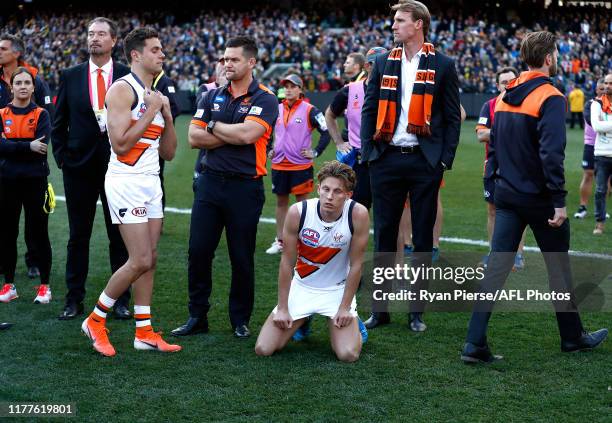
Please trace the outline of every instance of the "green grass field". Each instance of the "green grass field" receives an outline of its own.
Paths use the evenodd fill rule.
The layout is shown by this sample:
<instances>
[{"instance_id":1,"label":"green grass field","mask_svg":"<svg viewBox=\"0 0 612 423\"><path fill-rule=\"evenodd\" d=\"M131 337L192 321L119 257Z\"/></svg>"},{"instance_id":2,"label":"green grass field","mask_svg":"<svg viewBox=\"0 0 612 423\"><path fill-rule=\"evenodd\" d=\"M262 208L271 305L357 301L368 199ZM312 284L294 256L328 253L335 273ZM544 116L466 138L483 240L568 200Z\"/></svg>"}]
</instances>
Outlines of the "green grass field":
<instances>
[{"instance_id":1,"label":"green grass field","mask_svg":"<svg viewBox=\"0 0 612 423\"><path fill-rule=\"evenodd\" d=\"M54 299L50 305L32 305L35 282L27 280L22 257L18 262L17 288L21 297L9 304L0 304L0 321L15 321L15 328L0 333L0 402L75 403L78 421L326 421L610 421L612 409L612 342L592 352L568 355L560 352L555 316L551 313L498 313L493 316L489 333L491 348L507 358L489 367L469 367L458 360L470 314L466 313L431 313L425 316L430 330L418 335L407 330L407 316L395 315L393 323L372 332L357 364L342 364L334 358L323 318L315 319L313 335L306 342L289 345L284 352L270 358L257 358L252 350L261 325L276 302L278 256L263 254L274 237L274 225L260 222L256 260L256 304L250 327L254 335L244 342L233 338L227 312L230 267L224 239L220 245L214 265L214 288L211 300L210 333L179 340L184 350L178 354L168 355L135 351L132 346L134 323L109 320L110 337L119 354L111 359L98 356L80 331L81 319L65 322L55 319L63 307L65 258L68 229L65 203L61 202L49 220L54 260L52 279ZM481 184L483 148L475 139L473 122L465 122L454 168L447 176L442 195L445 211L443 236L486 240L486 213ZM161 242L153 306L153 325L167 333L187 318L187 248L190 216L182 214L167 213ZM189 117L178 119L180 148L174 161L166 165L167 206L190 209L192 201L192 170L196 153L187 148L186 129ZM99 208L92 243L86 309L88 313L110 275L105 233ZM591 234L594 224L591 202L588 219L572 222L572 250L608 254L612 253L612 235L594 238ZM576 211L581 173L582 141L579 131L569 131L566 165L569 213ZM609 327L612 313L583 313L586 328ZM275 200L270 191L270 180L266 177L267 197L263 217L273 217ZM480 250L485 248L442 242L442 252ZM64 194L60 174L53 164L52 179L58 195ZM330 146L318 163L334 156ZM526 244L536 245L530 234Z\"/></svg>"}]
</instances>

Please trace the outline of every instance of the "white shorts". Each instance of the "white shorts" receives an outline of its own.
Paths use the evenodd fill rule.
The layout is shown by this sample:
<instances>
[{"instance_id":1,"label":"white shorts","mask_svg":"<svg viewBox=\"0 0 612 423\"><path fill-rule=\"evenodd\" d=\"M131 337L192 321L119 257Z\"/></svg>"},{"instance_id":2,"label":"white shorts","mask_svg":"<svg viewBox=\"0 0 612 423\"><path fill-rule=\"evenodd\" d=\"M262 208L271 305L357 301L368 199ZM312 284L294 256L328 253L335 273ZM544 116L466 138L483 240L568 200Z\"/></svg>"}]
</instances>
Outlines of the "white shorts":
<instances>
[{"instance_id":1,"label":"white shorts","mask_svg":"<svg viewBox=\"0 0 612 423\"><path fill-rule=\"evenodd\" d=\"M297 320L317 314L332 318L336 315L344 294L344 287L339 289L329 290L317 289L309 287L295 280L292 280L288 299L288 311L293 320ZM350 313L355 317L358 316L356 309L356 300L354 296L351 303ZM277 307L275 307L273 313L277 313Z\"/></svg>"},{"instance_id":2,"label":"white shorts","mask_svg":"<svg viewBox=\"0 0 612 423\"><path fill-rule=\"evenodd\" d=\"M110 214L113 224L124 224L145 223L152 218L163 218L162 197L162 192L160 178L155 175L106 175L105 180L105 190Z\"/></svg>"}]
</instances>

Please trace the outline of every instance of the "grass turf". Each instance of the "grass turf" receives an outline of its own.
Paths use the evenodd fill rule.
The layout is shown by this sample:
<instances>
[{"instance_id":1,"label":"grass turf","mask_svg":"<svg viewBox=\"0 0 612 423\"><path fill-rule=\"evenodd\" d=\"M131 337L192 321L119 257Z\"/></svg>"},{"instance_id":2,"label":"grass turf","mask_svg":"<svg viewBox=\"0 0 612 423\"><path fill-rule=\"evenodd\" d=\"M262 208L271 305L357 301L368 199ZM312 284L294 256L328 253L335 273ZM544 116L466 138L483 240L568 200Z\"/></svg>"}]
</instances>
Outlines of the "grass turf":
<instances>
[{"instance_id":1,"label":"grass turf","mask_svg":"<svg viewBox=\"0 0 612 423\"><path fill-rule=\"evenodd\" d=\"M257 358L253 352L256 336L264 320L276 302L276 280L279 257L263 254L274 237L274 225L263 223L259 225L256 259L256 302L250 326L254 336L244 342L233 338L227 315L230 265L223 238L214 263L214 288L211 300L210 333L179 340L185 350L170 356L133 350L133 323L109 320L110 336L119 354L111 359L98 356L80 333L81 319L61 323L55 318L63 306L66 245L68 230L65 203L60 202L49 222L54 261L52 280L54 299L51 305L32 305L34 283L26 279L22 257L18 262L17 288L21 297L9 304L0 304L0 321L15 321L15 328L0 333L0 402L76 403L78 421L252 421L547 421L609 421L611 408L612 343L587 354L561 354L553 313L494 313L488 335L493 351L504 354L507 360L488 367L467 367L458 360L469 317L468 313L430 313L425 317L430 329L421 335L408 332L406 316L396 315L392 324L372 331L358 363L347 365L334 360L324 320L315 319L313 335L306 342L289 345L285 351L270 358ZM445 214L443 235L486 240L486 215L481 183L483 147L474 140L474 122L465 122L454 169L446 175L446 186L442 192ZM187 248L190 216L168 213L159 247L160 252L152 310L154 327L167 333L187 318ZM178 118L180 145L176 158L166 166L167 205L189 209L193 198L191 180L195 153L186 146L187 117ZM91 244L86 313L90 310L110 275L105 233L99 208ZM609 234L595 239L590 233L594 225L591 202L587 220L572 220L572 250L610 254L612 242ZM580 131L569 131L566 164L569 214L577 208L582 144ZM592 329L610 325L611 313L582 313L585 326ZM274 198L266 177L267 199L262 216L274 217ZM442 242L441 250L469 251L480 248ZM53 166L51 178L58 194L63 194L60 172ZM334 157L331 146L317 163ZM526 244L536 245L530 233Z\"/></svg>"}]
</instances>

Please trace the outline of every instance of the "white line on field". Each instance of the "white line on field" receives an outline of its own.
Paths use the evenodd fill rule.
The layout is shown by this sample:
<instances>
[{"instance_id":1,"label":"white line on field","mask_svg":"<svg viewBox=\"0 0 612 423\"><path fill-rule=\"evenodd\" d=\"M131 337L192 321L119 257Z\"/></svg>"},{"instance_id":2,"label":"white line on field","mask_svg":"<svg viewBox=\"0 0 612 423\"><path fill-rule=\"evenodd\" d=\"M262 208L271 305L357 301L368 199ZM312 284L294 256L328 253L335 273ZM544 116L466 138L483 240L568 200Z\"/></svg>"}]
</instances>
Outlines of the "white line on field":
<instances>
[{"instance_id":1,"label":"white line on field","mask_svg":"<svg viewBox=\"0 0 612 423\"><path fill-rule=\"evenodd\" d=\"M487 241L453 237L441 237L440 241L456 244L471 245L485 247L489 245ZM603 254L569 250L569 254L574 256L612 260L612 255ZM166 207L165 211L170 213L187 215L191 215L191 209L183 209L172 207ZM259 222L270 224L275 224L276 220L273 218L261 217ZM525 251L539 252L540 250L538 247L526 246L524 248ZM65 196L56 195L56 200L64 202L66 201ZM371 228L369 233L373 234L373 230ZM101 202L99 201L96 203L101 206Z\"/></svg>"}]
</instances>

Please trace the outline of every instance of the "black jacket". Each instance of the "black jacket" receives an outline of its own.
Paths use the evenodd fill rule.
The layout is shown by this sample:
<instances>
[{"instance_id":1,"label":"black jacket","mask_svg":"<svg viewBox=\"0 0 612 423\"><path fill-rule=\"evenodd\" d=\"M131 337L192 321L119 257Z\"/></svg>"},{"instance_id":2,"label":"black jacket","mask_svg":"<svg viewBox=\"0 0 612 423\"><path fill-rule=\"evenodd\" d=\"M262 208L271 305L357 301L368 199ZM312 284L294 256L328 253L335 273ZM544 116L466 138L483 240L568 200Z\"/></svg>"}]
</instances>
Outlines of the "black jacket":
<instances>
[{"instance_id":1,"label":"black jacket","mask_svg":"<svg viewBox=\"0 0 612 423\"><path fill-rule=\"evenodd\" d=\"M417 136L422 151L430 165L435 169L442 162L451 170L459 140L461 120L460 109L459 84L454 62L453 60L436 50L436 67L434 95L432 106L431 129L433 134L429 137ZM372 138L375 133L381 82L386 62L390 52L377 56L373 67L370 81L365 94L360 133L362 145L362 160L374 161L382 155L388 144L384 142L374 141ZM399 120L401 109L401 91L397 103L396 126ZM397 86L401 88L401 74L400 74Z\"/></svg>"},{"instance_id":2,"label":"black jacket","mask_svg":"<svg viewBox=\"0 0 612 423\"><path fill-rule=\"evenodd\" d=\"M61 73L56 106L56 112L52 132L52 143L55 160L60 168L64 166L71 168L85 168L94 161L107 165L110 157L110 145L107 132L101 133L93 110L90 102L88 77L89 62L85 62L65 70ZM130 69L123 64L113 61L113 82L129 73Z\"/></svg>"}]
</instances>

